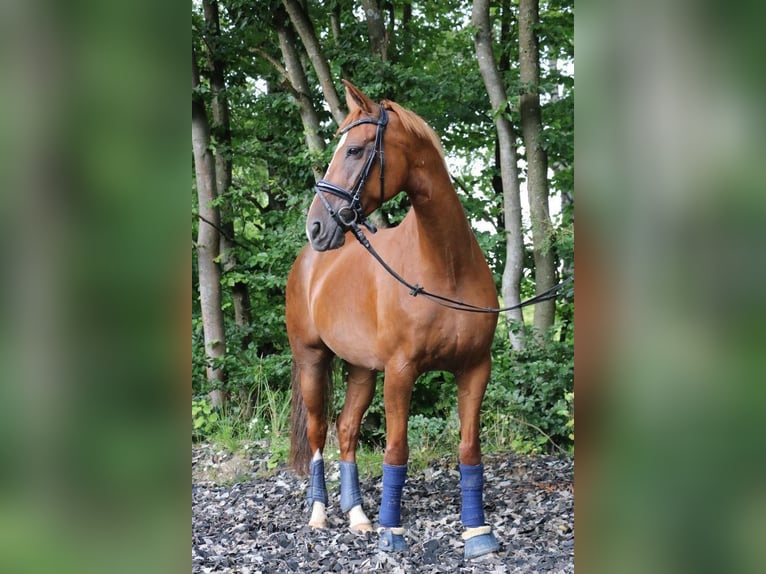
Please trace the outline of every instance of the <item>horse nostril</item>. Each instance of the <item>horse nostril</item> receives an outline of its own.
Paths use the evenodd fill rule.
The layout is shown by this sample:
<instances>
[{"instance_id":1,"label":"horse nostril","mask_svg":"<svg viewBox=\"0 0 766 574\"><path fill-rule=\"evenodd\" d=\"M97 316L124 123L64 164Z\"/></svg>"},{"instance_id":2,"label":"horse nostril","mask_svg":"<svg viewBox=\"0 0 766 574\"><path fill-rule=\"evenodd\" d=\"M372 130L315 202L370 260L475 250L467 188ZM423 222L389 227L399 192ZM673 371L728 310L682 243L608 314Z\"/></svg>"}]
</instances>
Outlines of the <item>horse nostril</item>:
<instances>
[{"instance_id":1,"label":"horse nostril","mask_svg":"<svg viewBox=\"0 0 766 574\"><path fill-rule=\"evenodd\" d=\"M322 230L322 226L320 221L315 220L311 225L310 233L311 235L311 239L315 239L320 235Z\"/></svg>"}]
</instances>

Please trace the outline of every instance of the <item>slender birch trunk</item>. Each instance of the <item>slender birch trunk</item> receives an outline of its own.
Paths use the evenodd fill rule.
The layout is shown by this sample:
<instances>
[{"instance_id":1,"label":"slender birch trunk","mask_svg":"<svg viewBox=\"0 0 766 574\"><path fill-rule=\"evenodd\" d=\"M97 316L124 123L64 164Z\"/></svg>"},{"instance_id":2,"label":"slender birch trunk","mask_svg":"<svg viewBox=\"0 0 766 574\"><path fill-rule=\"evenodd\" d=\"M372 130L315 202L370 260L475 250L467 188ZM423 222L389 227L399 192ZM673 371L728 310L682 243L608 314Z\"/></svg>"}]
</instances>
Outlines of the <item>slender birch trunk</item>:
<instances>
[{"instance_id":1,"label":"slender birch trunk","mask_svg":"<svg viewBox=\"0 0 766 574\"><path fill-rule=\"evenodd\" d=\"M285 65L286 78L292 87L292 92L298 103L307 147L312 156L316 155L325 149L325 143L320 134L320 120L317 112L311 100L308 81L300 60L297 42L295 35L286 14L282 11L281 18L277 17L277 31L280 47ZM316 181L320 180L323 175L323 167L312 161L312 170Z\"/></svg>"},{"instance_id":2,"label":"slender birch trunk","mask_svg":"<svg viewBox=\"0 0 766 574\"><path fill-rule=\"evenodd\" d=\"M208 68L212 98L211 102L212 120L210 128L211 134L215 136L218 150L215 154L216 194L225 196L232 185L232 163L230 157L232 144L229 107L226 93L224 60L220 53L220 28L218 3L214 0L203 0L204 15L208 29L207 45L209 49ZM245 333L240 344L244 350L249 344L252 338L248 332L252 322L252 316L249 290L246 283L238 281L231 286L231 292L235 316L235 324ZM239 265L233 248L234 228L228 204L224 202L220 207L221 228L223 232L220 237L221 264L224 272L232 271Z\"/></svg>"},{"instance_id":3,"label":"slender birch trunk","mask_svg":"<svg viewBox=\"0 0 766 574\"><path fill-rule=\"evenodd\" d=\"M520 80L524 90L520 97L521 126L527 162L527 190L532 228L535 270L535 285L536 293L540 293L549 289L557 283L553 231L549 210L548 164L547 155L542 146L542 123L539 93L540 72L539 67L539 44L536 31L539 20L539 0L519 0L519 46ZM541 302L535 306L533 323L537 337L545 337L549 329L553 326L555 317L555 300Z\"/></svg>"},{"instance_id":4,"label":"slender birch trunk","mask_svg":"<svg viewBox=\"0 0 766 574\"><path fill-rule=\"evenodd\" d=\"M216 196L216 178L215 161L210 149L210 130L204 103L199 95L193 92L192 103L192 139L200 218L196 248L198 261L199 291L207 367L206 372L208 381L215 387L209 395L213 404L219 405L226 399L222 388L225 381L225 374L222 368L213 364L224 356L226 347L223 315L221 307L221 271L216 259L219 254L219 233L217 228L220 223L219 213L212 203ZM192 87L194 91L199 85L199 72L196 56L193 49L192 54Z\"/></svg>"},{"instance_id":5,"label":"slender birch trunk","mask_svg":"<svg viewBox=\"0 0 766 574\"><path fill-rule=\"evenodd\" d=\"M503 191L507 259L502 279L501 294L506 307L520 303L520 284L523 267L523 240L521 222L521 212L518 175L517 170L516 139L512 125L506 114L508 100L502 80L495 61L493 52L488 0L474 0L472 10L472 22L477 31L475 38L476 53L480 70L490 101L496 127L499 150ZM510 323L510 339L514 349L521 349L524 345L523 329L524 325L521 310L517 309L506 313Z\"/></svg>"}]
</instances>

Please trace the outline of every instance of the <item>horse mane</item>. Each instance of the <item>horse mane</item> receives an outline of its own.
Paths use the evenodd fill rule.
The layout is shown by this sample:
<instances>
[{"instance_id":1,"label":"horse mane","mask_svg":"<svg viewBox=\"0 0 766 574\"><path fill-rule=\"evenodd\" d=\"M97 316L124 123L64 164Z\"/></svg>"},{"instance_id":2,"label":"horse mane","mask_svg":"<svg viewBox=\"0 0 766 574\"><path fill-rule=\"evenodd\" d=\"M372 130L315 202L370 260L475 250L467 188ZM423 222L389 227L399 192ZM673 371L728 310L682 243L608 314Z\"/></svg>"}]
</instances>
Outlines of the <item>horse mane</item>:
<instances>
[{"instance_id":1,"label":"horse mane","mask_svg":"<svg viewBox=\"0 0 766 574\"><path fill-rule=\"evenodd\" d=\"M446 158L439 138L435 131L419 116L415 113L390 100L382 100L381 103L386 109L396 114L399 118L404 130L410 134L431 144L440 155L443 160ZM338 132L342 131L344 127L360 119L364 114L361 109L357 108L354 112L350 113L340 126Z\"/></svg>"},{"instance_id":2,"label":"horse mane","mask_svg":"<svg viewBox=\"0 0 766 574\"><path fill-rule=\"evenodd\" d=\"M397 114L405 130L416 137L431 143L444 160L444 153L440 139L434 130L419 116L415 113L390 100L384 100L380 103L388 110L392 111Z\"/></svg>"}]
</instances>

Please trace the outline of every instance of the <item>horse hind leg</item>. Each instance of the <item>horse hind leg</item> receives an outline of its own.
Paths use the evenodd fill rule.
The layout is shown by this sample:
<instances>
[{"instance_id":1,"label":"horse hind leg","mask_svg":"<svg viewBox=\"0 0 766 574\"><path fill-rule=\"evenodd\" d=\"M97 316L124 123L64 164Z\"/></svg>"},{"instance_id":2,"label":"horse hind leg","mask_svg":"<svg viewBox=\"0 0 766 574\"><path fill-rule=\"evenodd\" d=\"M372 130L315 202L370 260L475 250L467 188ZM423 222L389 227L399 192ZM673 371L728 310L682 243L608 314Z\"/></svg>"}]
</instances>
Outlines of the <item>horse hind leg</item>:
<instances>
[{"instance_id":1,"label":"horse hind leg","mask_svg":"<svg viewBox=\"0 0 766 574\"><path fill-rule=\"evenodd\" d=\"M337 428L340 451L341 510L348 515L350 529L354 531L372 531L372 526L371 522L362 509L362 498L359 483L357 466L355 457L362 419L370 404L374 395L376 382L376 371L358 367L351 365L347 365L347 385L344 406L337 420Z\"/></svg>"},{"instance_id":2,"label":"horse hind leg","mask_svg":"<svg viewBox=\"0 0 766 574\"><path fill-rule=\"evenodd\" d=\"M458 397L458 411L460 422L460 434L461 438L459 447L461 502L461 520L465 529L461 537L465 542L464 555L466 559L472 559L499 550L499 544L485 520L483 505L483 466L481 462L481 454L479 434L480 428L480 409L491 369L491 363L488 359L475 368L467 370L457 375Z\"/></svg>"},{"instance_id":3,"label":"horse hind leg","mask_svg":"<svg viewBox=\"0 0 766 574\"><path fill-rule=\"evenodd\" d=\"M291 462L296 471L303 474L308 470L309 476L309 484L307 496L311 512L309 527L324 528L327 524L326 510L327 494L322 453L325 446L327 431L327 411L330 402L331 376L331 357L323 354L310 361L296 362L293 369L293 397L291 447Z\"/></svg>"}]
</instances>

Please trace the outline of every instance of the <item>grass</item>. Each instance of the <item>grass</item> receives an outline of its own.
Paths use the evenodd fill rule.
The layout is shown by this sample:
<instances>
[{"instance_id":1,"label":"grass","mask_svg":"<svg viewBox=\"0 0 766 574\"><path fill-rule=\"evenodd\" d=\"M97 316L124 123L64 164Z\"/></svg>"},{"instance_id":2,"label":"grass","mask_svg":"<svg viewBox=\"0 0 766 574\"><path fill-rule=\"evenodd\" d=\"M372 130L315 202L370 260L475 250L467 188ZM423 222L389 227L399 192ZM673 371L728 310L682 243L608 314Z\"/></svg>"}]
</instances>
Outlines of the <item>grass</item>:
<instances>
[{"instance_id":1,"label":"grass","mask_svg":"<svg viewBox=\"0 0 766 574\"><path fill-rule=\"evenodd\" d=\"M249 421L242 417L242 407L229 405L211 412L206 416L213 419L204 435L199 434L197 438L214 444L232 454L246 454L251 444L267 445L266 449L270 454L267 465L269 471L274 471L287 463L289 452L289 399L272 396L256 407ZM414 470L426 468L432 460L448 455L457 456L458 435L456 414L444 424L444 419L428 418L417 415L410 418L410 451L409 466ZM381 475L384 452L384 448L360 442L356 455L360 477L373 478ZM339 459L339 450L334 425L330 424L324 455L326 464L330 465Z\"/></svg>"},{"instance_id":2,"label":"grass","mask_svg":"<svg viewBox=\"0 0 766 574\"><path fill-rule=\"evenodd\" d=\"M238 406L229 406L220 410L211 431L203 439L235 455L247 455L253 444L260 445L268 454L264 475L271 475L287 463L289 452L289 399L275 392L264 391L264 399L253 411L252 417L245 421ZM408 434L410 447L409 466L412 471L421 470L428 467L435 459L452 456L457 461L459 438L459 425L455 409L446 419L416 415L410 417ZM498 408L484 417L482 432L482 449L485 454L515 450L514 437L514 425L517 421ZM360 442L356 455L360 478L375 478L381 476L384 451L383 446L374 446ZM333 465L340 457L334 427L331 423L324 455L326 465Z\"/></svg>"},{"instance_id":3,"label":"grass","mask_svg":"<svg viewBox=\"0 0 766 574\"><path fill-rule=\"evenodd\" d=\"M253 412L252 418L246 421L242 418L239 407L228 407L221 410L212 431L203 439L236 456L252 456L251 448L267 453L266 468L258 473L262 477L272 475L287 464L289 453L289 398L265 392L265 399ZM411 416L409 422L409 434L410 454L408 464L412 472L428 468L434 460L452 456L457 464L459 437L459 425L455 409L446 419L419 415ZM482 436L482 453L517 451L519 446L515 428L520 422L497 407L494 412L484 414ZM381 476L385 448L360 442L356 455L360 478L373 479ZM340 458L335 427L331 424L324 453L325 463L330 467Z\"/></svg>"}]
</instances>

